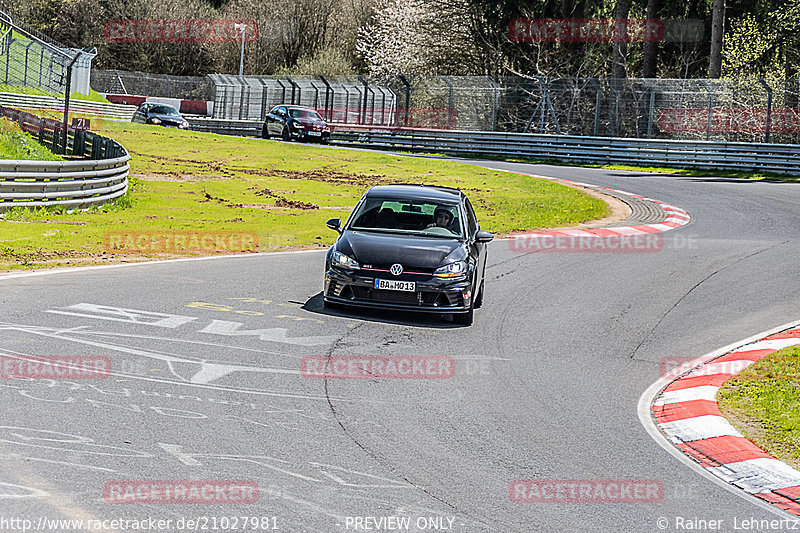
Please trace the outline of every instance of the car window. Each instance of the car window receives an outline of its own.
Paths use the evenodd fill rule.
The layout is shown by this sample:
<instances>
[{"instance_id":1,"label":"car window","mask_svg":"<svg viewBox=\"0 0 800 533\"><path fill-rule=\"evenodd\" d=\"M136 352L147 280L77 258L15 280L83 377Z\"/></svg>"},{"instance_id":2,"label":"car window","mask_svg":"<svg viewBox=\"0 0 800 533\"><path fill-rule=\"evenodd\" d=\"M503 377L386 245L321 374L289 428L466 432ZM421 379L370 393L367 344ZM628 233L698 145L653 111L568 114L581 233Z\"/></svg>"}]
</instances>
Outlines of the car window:
<instances>
[{"instance_id":1,"label":"car window","mask_svg":"<svg viewBox=\"0 0 800 533\"><path fill-rule=\"evenodd\" d=\"M298 118L314 120L321 120L321 118L317 112L312 110L308 110L291 108L290 107L289 112L290 116L294 118Z\"/></svg>"},{"instance_id":2,"label":"car window","mask_svg":"<svg viewBox=\"0 0 800 533\"><path fill-rule=\"evenodd\" d=\"M166 105L156 105L151 108L150 111L152 113L166 115L179 115L179 113L174 107Z\"/></svg>"},{"instance_id":3,"label":"car window","mask_svg":"<svg viewBox=\"0 0 800 533\"><path fill-rule=\"evenodd\" d=\"M276 108L276 114L279 116L285 116L286 114L286 108L280 106Z\"/></svg>"},{"instance_id":4,"label":"car window","mask_svg":"<svg viewBox=\"0 0 800 533\"><path fill-rule=\"evenodd\" d=\"M478 225L476 216L469 200L465 199L467 222L468 231L470 236L474 235L478 229Z\"/></svg>"},{"instance_id":5,"label":"car window","mask_svg":"<svg viewBox=\"0 0 800 533\"><path fill-rule=\"evenodd\" d=\"M436 237L463 237L458 216L458 206L453 204L438 203L430 200L403 200L384 198L367 198L361 205L357 212L353 217L349 229L356 230L372 230L385 232L415 234ZM446 214L438 219L436 215L442 212Z\"/></svg>"}]
</instances>

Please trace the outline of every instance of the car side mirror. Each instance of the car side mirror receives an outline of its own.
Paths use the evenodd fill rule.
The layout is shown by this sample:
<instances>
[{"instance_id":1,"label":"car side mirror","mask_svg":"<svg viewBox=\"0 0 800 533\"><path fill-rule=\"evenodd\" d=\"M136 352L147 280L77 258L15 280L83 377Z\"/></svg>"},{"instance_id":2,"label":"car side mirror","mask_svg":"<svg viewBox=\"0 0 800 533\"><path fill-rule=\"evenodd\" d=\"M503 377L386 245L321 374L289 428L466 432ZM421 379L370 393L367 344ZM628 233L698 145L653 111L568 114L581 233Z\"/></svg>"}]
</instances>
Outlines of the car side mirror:
<instances>
[{"instance_id":1,"label":"car side mirror","mask_svg":"<svg viewBox=\"0 0 800 533\"><path fill-rule=\"evenodd\" d=\"M493 240L493 235L487 231L483 230L479 230L476 234L475 241L479 243L487 243Z\"/></svg>"},{"instance_id":2,"label":"car side mirror","mask_svg":"<svg viewBox=\"0 0 800 533\"><path fill-rule=\"evenodd\" d=\"M341 233L341 221L339 218L335 218L327 221L326 224L327 227L340 233Z\"/></svg>"}]
</instances>

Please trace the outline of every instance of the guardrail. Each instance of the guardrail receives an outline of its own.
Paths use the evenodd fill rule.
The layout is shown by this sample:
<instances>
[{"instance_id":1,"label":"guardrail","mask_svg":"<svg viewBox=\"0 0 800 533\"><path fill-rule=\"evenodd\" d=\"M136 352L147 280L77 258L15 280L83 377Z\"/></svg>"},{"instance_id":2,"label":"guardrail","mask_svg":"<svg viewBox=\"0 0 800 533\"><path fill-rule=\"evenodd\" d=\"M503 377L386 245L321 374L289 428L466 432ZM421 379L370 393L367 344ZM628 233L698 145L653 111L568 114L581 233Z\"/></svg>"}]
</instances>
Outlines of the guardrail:
<instances>
[{"instance_id":1,"label":"guardrail","mask_svg":"<svg viewBox=\"0 0 800 533\"><path fill-rule=\"evenodd\" d=\"M766 171L778 173L800 174L800 145L698 141L682 141L579 136L471 131L398 128L334 124L331 142L335 144L378 149L441 153L450 155L515 157L564 162L598 164L628 164L633 165L728 170ZM190 121L191 130L213 132L229 135L260 136L262 122L212 119L194 119Z\"/></svg>"},{"instance_id":2,"label":"guardrail","mask_svg":"<svg viewBox=\"0 0 800 533\"><path fill-rule=\"evenodd\" d=\"M190 130L195 131L208 132L229 135L249 137L260 137L263 125L263 121L247 121L224 119L209 119L189 116L185 116L190 125Z\"/></svg>"},{"instance_id":3,"label":"guardrail","mask_svg":"<svg viewBox=\"0 0 800 533\"><path fill-rule=\"evenodd\" d=\"M15 207L35 207L59 205L75 208L83 208L101 204L127 193L130 156L125 149L115 141L91 132L69 130L67 146L74 157L89 157L89 159L60 161L0 160L0 213ZM46 145L60 147L64 132L64 123L38 117L29 113L0 107L0 113L18 122L23 129L36 135Z\"/></svg>"},{"instance_id":4,"label":"guardrail","mask_svg":"<svg viewBox=\"0 0 800 533\"><path fill-rule=\"evenodd\" d=\"M129 105L87 101L70 98L70 112L74 113L99 116L109 118L130 120L138 106ZM0 92L0 105L27 110L50 110L63 112L64 106L64 99L50 96L28 95L4 92Z\"/></svg>"},{"instance_id":5,"label":"guardrail","mask_svg":"<svg viewBox=\"0 0 800 533\"><path fill-rule=\"evenodd\" d=\"M800 174L800 145L699 141L683 141L511 133L441 130L377 129L366 127L340 126L333 131L332 142L362 147L420 152L434 152L461 156L485 155L596 164L621 164L731 170L755 170L782 173Z\"/></svg>"}]
</instances>

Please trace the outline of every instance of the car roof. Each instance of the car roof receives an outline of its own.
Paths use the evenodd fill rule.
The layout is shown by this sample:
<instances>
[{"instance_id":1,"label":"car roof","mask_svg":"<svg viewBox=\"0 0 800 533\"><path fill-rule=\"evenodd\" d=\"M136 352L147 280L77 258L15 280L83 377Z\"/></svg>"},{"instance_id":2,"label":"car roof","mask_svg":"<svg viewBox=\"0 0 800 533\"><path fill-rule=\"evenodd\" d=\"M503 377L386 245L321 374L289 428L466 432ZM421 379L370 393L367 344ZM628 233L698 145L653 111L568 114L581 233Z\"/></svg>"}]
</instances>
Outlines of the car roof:
<instances>
[{"instance_id":1,"label":"car roof","mask_svg":"<svg viewBox=\"0 0 800 533\"><path fill-rule=\"evenodd\" d=\"M460 190L445 187L418 185L378 185L371 188L365 193L367 196L374 197L396 198L399 200L428 200L441 201L451 203L459 203L463 195Z\"/></svg>"}]
</instances>

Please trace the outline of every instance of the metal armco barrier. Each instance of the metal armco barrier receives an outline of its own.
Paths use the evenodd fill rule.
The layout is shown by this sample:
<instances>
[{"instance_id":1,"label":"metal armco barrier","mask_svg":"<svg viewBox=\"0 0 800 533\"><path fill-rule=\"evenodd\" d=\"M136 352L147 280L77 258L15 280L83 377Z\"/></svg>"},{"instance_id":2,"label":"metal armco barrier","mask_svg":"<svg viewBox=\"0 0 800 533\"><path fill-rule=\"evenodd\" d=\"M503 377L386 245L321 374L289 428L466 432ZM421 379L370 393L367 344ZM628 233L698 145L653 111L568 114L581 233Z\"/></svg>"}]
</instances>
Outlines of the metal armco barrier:
<instances>
[{"instance_id":1,"label":"metal armco barrier","mask_svg":"<svg viewBox=\"0 0 800 533\"><path fill-rule=\"evenodd\" d=\"M67 134L68 153L81 160L57 161L0 160L0 213L15 207L36 207L57 205L80 208L101 204L125 194L127 190L130 156L121 145L112 139L87 131L75 131L70 129ZM63 123L39 117L26 112L0 106L0 114L18 123L23 130L33 133L44 145L60 148L65 133Z\"/></svg>"},{"instance_id":2,"label":"metal armco barrier","mask_svg":"<svg viewBox=\"0 0 800 533\"><path fill-rule=\"evenodd\" d=\"M125 120L130 120L138 106L100 102L94 102L71 99L70 104L70 112ZM0 92L0 105L31 111L42 110L63 111L64 105L64 99L50 96L26 95Z\"/></svg>"},{"instance_id":3,"label":"metal armco barrier","mask_svg":"<svg viewBox=\"0 0 800 533\"><path fill-rule=\"evenodd\" d=\"M800 145L695 141L683 141L535 134L406 129L379 129L357 126L340 126L334 129L331 141L337 144L381 149L444 153L449 155L515 157L592 164L621 164L744 171L756 170L779 173L800 174Z\"/></svg>"},{"instance_id":4,"label":"metal armco barrier","mask_svg":"<svg viewBox=\"0 0 800 533\"><path fill-rule=\"evenodd\" d=\"M72 208L83 208L103 203L123 195L127 190L130 155L126 155L112 159L80 161L32 161L0 160L0 213L14 207L35 207L57 205L68 206Z\"/></svg>"},{"instance_id":5,"label":"metal armco barrier","mask_svg":"<svg viewBox=\"0 0 800 533\"><path fill-rule=\"evenodd\" d=\"M333 124L331 143L336 144L376 149L445 153L450 155L514 157L577 163L600 164L627 164L641 166L661 166L696 169L712 169L742 171L763 171L792 174L800 174L800 145L698 141L681 141L580 136L397 128L378 128L371 126ZM263 122L210 119L189 119L192 130L244 136L260 136Z\"/></svg>"},{"instance_id":6,"label":"metal armco barrier","mask_svg":"<svg viewBox=\"0 0 800 533\"><path fill-rule=\"evenodd\" d=\"M184 116L190 124L190 130L194 131L207 132L228 135L250 137L260 137L263 125L263 121L246 121L222 119L208 119L189 116Z\"/></svg>"}]
</instances>

